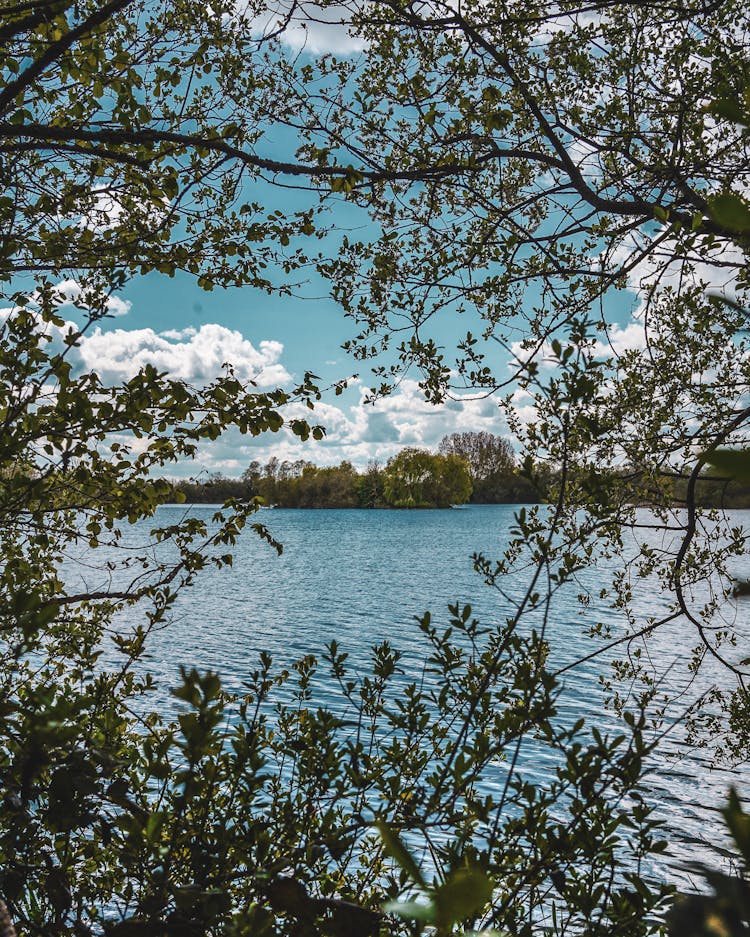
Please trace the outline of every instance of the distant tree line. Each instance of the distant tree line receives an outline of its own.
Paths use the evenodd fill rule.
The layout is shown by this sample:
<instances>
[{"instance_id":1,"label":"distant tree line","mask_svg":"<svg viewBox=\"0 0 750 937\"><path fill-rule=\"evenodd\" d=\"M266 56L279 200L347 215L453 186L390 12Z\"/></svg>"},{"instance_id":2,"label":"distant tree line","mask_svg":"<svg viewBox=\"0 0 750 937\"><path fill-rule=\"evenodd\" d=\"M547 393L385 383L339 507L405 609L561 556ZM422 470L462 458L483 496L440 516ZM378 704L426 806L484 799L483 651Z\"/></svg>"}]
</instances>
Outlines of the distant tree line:
<instances>
[{"instance_id":1,"label":"distant tree line","mask_svg":"<svg viewBox=\"0 0 750 937\"><path fill-rule=\"evenodd\" d=\"M172 481L174 496L189 503L222 503L230 498L262 498L265 504L288 508L442 508L465 503L539 503L553 496L558 476L549 466L527 462L519 467L509 440L489 433L468 431L444 436L436 453L409 446L383 464L374 459L360 472L347 460L335 466L321 467L305 460L289 461L271 457L264 465L253 460L238 479L214 473L205 480ZM587 479L584 486L595 501L604 478L620 477L624 502L679 506L686 501L687 479L674 472L665 486L666 474L652 488L637 469L626 467L616 470L598 469L596 485ZM694 498L701 507L750 508L750 484L709 474L696 481Z\"/></svg>"},{"instance_id":2,"label":"distant tree line","mask_svg":"<svg viewBox=\"0 0 750 937\"><path fill-rule=\"evenodd\" d=\"M693 498L696 506L704 508L744 509L750 508L750 484L736 479L723 478L714 474L709 466L705 476L699 476L696 482ZM672 483L672 505L688 504L688 477L676 477Z\"/></svg>"},{"instance_id":3,"label":"distant tree line","mask_svg":"<svg viewBox=\"0 0 750 937\"><path fill-rule=\"evenodd\" d=\"M512 448L506 439L484 432L453 433L443 438L436 453L409 446L383 464L372 460L364 471L358 471L348 460L331 467L319 467L306 460L281 461L274 456L264 465L254 460L238 479L213 474L204 484L194 480L174 482L175 490L181 492L188 503L217 503L232 497L244 498L261 497L266 504L292 508L445 508L452 504L475 503L538 503L547 492L519 471Z\"/></svg>"}]
</instances>

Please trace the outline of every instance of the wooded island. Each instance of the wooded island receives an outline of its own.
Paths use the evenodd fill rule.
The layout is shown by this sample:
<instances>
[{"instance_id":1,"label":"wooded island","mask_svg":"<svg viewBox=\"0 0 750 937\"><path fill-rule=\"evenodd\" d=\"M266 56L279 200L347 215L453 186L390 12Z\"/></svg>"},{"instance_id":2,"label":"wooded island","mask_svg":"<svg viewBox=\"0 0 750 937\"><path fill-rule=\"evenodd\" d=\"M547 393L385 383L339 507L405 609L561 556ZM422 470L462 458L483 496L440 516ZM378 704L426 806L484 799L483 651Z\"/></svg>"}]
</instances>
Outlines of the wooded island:
<instances>
[{"instance_id":1,"label":"wooded island","mask_svg":"<svg viewBox=\"0 0 750 937\"><path fill-rule=\"evenodd\" d=\"M535 503L542 500L539 487L518 469L511 445L506 439L486 432L463 432L444 437L435 453L412 447L405 448L383 465L373 460L364 471L359 471L347 460L335 466L320 467L307 460L281 461L273 457L263 466L257 461L252 462L239 478L212 476L202 483L198 481L176 482L175 489L189 503L212 503L234 497L241 498L260 497L266 505L289 508L445 508L470 501L482 503Z\"/></svg>"},{"instance_id":2,"label":"wooded island","mask_svg":"<svg viewBox=\"0 0 750 937\"><path fill-rule=\"evenodd\" d=\"M272 457L264 465L254 460L238 478L213 473L205 479L173 480L173 499L190 503L221 503L232 498L242 499L261 498L264 505L285 508L443 508L466 503L493 504L532 504L548 501L559 483L559 472L527 460L519 465L508 440L490 433L468 431L444 436L436 453L409 446L383 464L373 459L363 471L346 460L334 466L319 466L308 460L287 461ZM660 473L652 477L635 467L587 469L579 466L574 472L583 496L595 499L604 478L610 485L613 477L620 479L622 503L679 507L687 502L687 477ZM694 497L701 507L750 508L750 484L708 473L696 480Z\"/></svg>"}]
</instances>

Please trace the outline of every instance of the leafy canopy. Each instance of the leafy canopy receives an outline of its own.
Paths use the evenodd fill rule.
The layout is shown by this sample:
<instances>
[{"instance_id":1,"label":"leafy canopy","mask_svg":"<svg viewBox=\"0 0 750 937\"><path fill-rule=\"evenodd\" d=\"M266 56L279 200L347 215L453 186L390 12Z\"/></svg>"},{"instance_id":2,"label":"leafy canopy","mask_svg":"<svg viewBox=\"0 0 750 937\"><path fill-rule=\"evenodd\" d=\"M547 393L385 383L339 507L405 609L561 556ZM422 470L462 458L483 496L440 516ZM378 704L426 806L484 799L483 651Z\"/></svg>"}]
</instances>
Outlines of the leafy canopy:
<instances>
[{"instance_id":1,"label":"leafy canopy","mask_svg":"<svg viewBox=\"0 0 750 937\"><path fill-rule=\"evenodd\" d=\"M638 524L616 475L599 468L617 456L656 508L664 502L664 466L696 478L696 453L743 440L748 376L740 308L707 300L700 279L703 263L735 273L738 296L746 285L744 217L730 190L746 171L744 130L719 113L717 133L704 109L706 84L736 93L747 57L740 3L671 5L482 3L414 5L392 0L340 9L368 46L362 60L291 57L256 30L260 4L56 0L4 6L0 23L0 173L0 280L7 305L0 330L0 561L2 649L0 771L6 795L0 821L0 888L23 932L67 934L410 934L423 926L381 910L390 901L426 896L436 927L493 926L526 937L544 921L553 931L638 935L653 932L669 888L650 885L636 872L646 857L665 848L637 785L648 749L643 708L655 690L620 701L629 718L616 739L560 724L557 680L546 666L553 595L601 550L619 550L624 523ZM419 619L423 671L406 676L396 649L375 647L368 674L354 674L336 644L322 658L337 701L329 707L315 698L316 657L278 674L264 656L242 697L227 697L216 675L186 671L176 692L176 722L148 707L153 684L140 665L151 629L166 624L177 595L207 563L225 565L254 504L228 504L209 525L189 516L153 531L143 552L118 551L125 523L150 518L167 491L151 475L232 427L249 434L280 430L287 402L314 403L319 391L309 375L297 389L260 394L228 372L200 390L146 368L114 388L72 367L72 348L107 311L109 295L135 274L188 272L205 288L251 284L267 290L308 260L298 244L315 233L317 194L358 204L376 224L373 238L343 238L341 251L318 264L359 333L349 348L364 359L396 347L396 361L375 362L385 389L407 366L419 369L427 397L439 401L457 386L528 394L538 419L525 427L507 400L507 414L529 451L559 472L551 506L518 514L511 551L497 564L476 560L490 583L523 569L529 585L501 624L484 629L466 607L451 607L447 628ZM741 531L700 542L691 488L677 549L642 553L626 570L671 581L676 609L717 656L722 633L706 630L725 595L725 559L745 544ZM622 350L605 299L645 270L644 345ZM72 549L105 543L122 560L101 567L96 585L75 583L63 563ZM273 179L310 186L310 203L288 216L260 207ZM534 786L518 772L520 745L535 745L554 765L547 785ZM276 121L298 136L300 150L284 163L263 152L265 130ZM65 325L57 283L73 279L80 288L76 326ZM431 326L448 315L464 323L451 360ZM715 597L695 611L685 587L686 572L712 581ZM417 503L423 479L405 463L391 477ZM630 637L658 628L662 620L629 611ZM492 352L499 343L513 354L512 374L497 373ZM627 607L630 585L624 572L612 604ZM454 481L467 470L449 454ZM297 419L291 431L322 433Z\"/></svg>"},{"instance_id":2,"label":"leafy canopy","mask_svg":"<svg viewBox=\"0 0 750 937\"><path fill-rule=\"evenodd\" d=\"M435 455L425 450L407 447L389 461L385 469L384 492L387 502L396 507L443 507L468 501L471 491L471 479L467 462L458 455Z\"/></svg>"}]
</instances>

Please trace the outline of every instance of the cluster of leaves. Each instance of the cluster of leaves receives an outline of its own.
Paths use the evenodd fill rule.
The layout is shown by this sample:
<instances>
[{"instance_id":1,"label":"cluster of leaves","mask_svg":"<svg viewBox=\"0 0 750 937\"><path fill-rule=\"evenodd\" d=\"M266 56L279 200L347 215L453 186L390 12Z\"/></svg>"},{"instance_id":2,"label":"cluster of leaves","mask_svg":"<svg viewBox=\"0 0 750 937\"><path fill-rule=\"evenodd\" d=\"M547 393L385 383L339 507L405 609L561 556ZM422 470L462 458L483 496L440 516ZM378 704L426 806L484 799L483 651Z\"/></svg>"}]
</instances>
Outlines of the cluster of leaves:
<instances>
[{"instance_id":1,"label":"cluster of leaves","mask_svg":"<svg viewBox=\"0 0 750 937\"><path fill-rule=\"evenodd\" d=\"M560 934L574 926L599 934L648 934L670 890L649 888L635 872L640 861L665 847L636 789L647 747L637 718L619 738L582 739L582 725L563 726L556 711L557 684L544 667L545 645L536 633L523 638L512 621L502 628L481 628L467 608L453 608L448 628L438 629L427 614L419 623L424 647L421 671L386 644L374 649L370 674L354 675L341 648L332 643L320 663L312 656L275 675L266 655L239 698L223 693L218 676L188 671L174 694L181 713L169 724L148 710L148 680L94 666L95 650L85 660L80 632L66 634L70 661L19 659L3 689L4 731L0 762L6 797L0 825L1 884L13 917L24 933L185 935L209 933L287 935L414 934L399 905L416 890L429 894L435 911L423 913L417 931L432 920L442 935L470 923L531 935L542 921ZM554 765L548 785L534 785L515 764L520 745L531 745ZM416 875L392 844L404 839L423 856L430 869ZM339 688L334 704L321 705L316 698L321 687L330 700L332 683ZM133 707L146 714L134 725Z\"/></svg>"}]
</instances>

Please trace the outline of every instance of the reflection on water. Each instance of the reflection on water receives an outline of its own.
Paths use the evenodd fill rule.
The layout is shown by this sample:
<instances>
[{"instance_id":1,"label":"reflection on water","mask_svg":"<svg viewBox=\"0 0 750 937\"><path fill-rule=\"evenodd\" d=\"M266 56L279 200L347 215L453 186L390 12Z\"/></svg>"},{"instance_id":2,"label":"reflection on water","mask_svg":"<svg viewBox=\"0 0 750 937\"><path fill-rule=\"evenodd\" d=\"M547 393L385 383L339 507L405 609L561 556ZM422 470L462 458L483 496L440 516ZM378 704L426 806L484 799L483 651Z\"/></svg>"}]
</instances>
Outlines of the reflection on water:
<instances>
[{"instance_id":1,"label":"reflection on water","mask_svg":"<svg viewBox=\"0 0 750 937\"><path fill-rule=\"evenodd\" d=\"M180 665L216 669L228 690L239 691L262 650L270 652L278 665L287 665L303 654L319 652L325 643L335 638L355 668L366 669L370 645L386 639L405 654L405 667L420 668L422 649L413 616L429 609L438 620L449 602L470 602L483 624L502 622L510 608L500 593L483 585L470 560L474 551L499 558L507 541L513 506L474 506L458 511L272 511L262 517L285 547L281 557L249 531L240 539L233 569L205 569L194 586L181 595L171 627L152 635L147 666L164 688L174 684ZM716 811L732 782L746 795L750 792L746 770L714 769L705 750L685 751L679 725L667 737L652 761L646 783L666 824L665 836L669 841L669 876L685 881L680 865L709 857L726 862L725 843ZM586 571L575 586L560 591L556 596L548 632L554 665L561 667L587 653L596 645L582 634L584 626L601 619L610 625L615 636L623 624L600 602L584 610L575 597L584 588L596 594L613 572L603 567ZM568 721L582 717L603 729L615 727L614 715L605 709L600 677L609 670L599 657L565 673L560 717ZM659 630L648 643L654 664L673 690L688 684L686 665L693 639L680 624ZM652 587L644 587L638 599L643 614L657 615L667 607L667 598ZM182 505L159 508L158 524L174 523L186 512ZM148 521L126 530L126 540L135 547L155 524ZM549 766L528 756L522 769L540 779ZM502 586L510 596L521 594L527 583L521 575ZM215 508L195 505L190 511L209 520ZM723 675L709 667L701 678L704 686ZM170 699L163 688L157 706ZM86 579L91 588L94 574L89 568ZM701 685L689 687L694 699Z\"/></svg>"}]
</instances>

